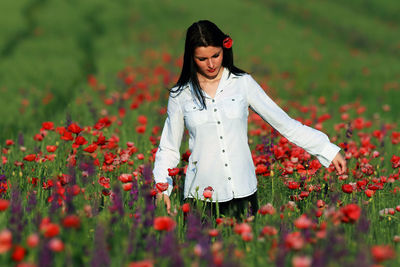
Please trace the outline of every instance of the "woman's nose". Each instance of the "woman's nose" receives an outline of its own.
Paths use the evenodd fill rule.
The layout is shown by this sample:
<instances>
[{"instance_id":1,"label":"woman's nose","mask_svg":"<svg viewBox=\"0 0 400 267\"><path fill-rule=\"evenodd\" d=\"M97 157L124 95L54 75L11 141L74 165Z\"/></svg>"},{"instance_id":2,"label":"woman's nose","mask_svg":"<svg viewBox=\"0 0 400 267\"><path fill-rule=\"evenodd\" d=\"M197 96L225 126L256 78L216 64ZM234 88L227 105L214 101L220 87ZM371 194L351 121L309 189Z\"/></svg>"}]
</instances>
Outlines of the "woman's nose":
<instances>
[{"instance_id":1,"label":"woman's nose","mask_svg":"<svg viewBox=\"0 0 400 267\"><path fill-rule=\"evenodd\" d=\"M213 68L214 66L214 64L211 58L210 60L209 58L208 62L208 66L209 68Z\"/></svg>"}]
</instances>

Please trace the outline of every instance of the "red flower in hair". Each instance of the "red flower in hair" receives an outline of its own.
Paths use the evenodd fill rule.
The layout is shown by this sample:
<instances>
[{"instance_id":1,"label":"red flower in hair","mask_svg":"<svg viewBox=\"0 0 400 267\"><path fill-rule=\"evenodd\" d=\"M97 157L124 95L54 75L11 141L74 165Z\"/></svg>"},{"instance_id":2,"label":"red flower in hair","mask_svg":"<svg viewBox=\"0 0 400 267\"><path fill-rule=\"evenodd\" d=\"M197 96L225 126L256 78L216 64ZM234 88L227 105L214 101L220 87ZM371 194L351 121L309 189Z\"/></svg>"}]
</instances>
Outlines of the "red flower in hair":
<instances>
[{"instance_id":1,"label":"red flower in hair","mask_svg":"<svg viewBox=\"0 0 400 267\"><path fill-rule=\"evenodd\" d=\"M230 49L231 48L233 44L233 41L229 36L227 37L223 40L223 47L227 49Z\"/></svg>"}]
</instances>

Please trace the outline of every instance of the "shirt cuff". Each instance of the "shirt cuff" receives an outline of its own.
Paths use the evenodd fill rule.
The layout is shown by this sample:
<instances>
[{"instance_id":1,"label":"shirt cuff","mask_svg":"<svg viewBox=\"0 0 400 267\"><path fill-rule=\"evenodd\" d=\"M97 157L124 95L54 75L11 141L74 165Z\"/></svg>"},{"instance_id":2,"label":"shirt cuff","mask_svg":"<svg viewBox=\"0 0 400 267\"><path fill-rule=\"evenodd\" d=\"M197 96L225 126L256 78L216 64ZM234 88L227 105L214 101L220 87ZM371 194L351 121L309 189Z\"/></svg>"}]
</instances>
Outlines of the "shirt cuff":
<instances>
[{"instance_id":1,"label":"shirt cuff","mask_svg":"<svg viewBox=\"0 0 400 267\"><path fill-rule=\"evenodd\" d=\"M329 144L326 144L322 151L317 157L320 162L324 167L328 168L334 158L340 150L340 149L341 148L336 145L331 143L327 143Z\"/></svg>"}]
</instances>

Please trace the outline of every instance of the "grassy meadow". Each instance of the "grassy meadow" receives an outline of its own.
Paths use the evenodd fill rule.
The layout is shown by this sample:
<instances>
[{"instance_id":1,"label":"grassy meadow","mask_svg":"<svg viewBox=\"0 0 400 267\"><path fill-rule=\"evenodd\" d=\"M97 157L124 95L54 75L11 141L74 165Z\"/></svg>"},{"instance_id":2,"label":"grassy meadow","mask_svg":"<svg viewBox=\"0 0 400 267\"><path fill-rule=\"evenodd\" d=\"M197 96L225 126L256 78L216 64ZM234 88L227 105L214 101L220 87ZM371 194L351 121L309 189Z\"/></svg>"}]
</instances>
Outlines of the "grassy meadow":
<instances>
[{"instance_id":1,"label":"grassy meadow","mask_svg":"<svg viewBox=\"0 0 400 267\"><path fill-rule=\"evenodd\" d=\"M317 0L299 1L257 0L234 1L128 0L21 0L0 2L0 140L0 266L365 266L398 266L400 262L400 183L399 179L400 155L399 104L400 94L400 5L397 0L372 1ZM249 118L249 142L258 176L258 199L260 207L257 216L237 221L230 218L206 217L200 208L184 205L182 190L186 161L182 158L178 174L173 176L176 185L172 194L173 215L168 216L165 209L154 205L155 186L150 172L166 115L168 91L180 74L186 28L200 19L210 19L232 38L236 65L250 73L273 99L293 117L328 134L331 140L342 148L349 170L347 175L337 176L332 167L326 169L303 150L289 143L251 111ZM182 155L188 151L188 135L181 146Z\"/></svg>"}]
</instances>

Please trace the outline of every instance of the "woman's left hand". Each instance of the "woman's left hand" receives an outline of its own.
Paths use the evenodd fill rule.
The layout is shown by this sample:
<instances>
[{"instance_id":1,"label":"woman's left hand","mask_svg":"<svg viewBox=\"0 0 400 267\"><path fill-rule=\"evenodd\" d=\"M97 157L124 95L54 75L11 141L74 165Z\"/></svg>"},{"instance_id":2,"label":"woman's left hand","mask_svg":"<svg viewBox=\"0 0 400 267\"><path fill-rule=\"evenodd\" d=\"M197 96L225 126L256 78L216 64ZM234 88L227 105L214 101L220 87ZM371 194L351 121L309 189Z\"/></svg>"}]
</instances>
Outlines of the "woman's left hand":
<instances>
[{"instance_id":1,"label":"woman's left hand","mask_svg":"<svg viewBox=\"0 0 400 267\"><path fill-rule=\"evenodd\" d=\"M340 153L339 151L332 161L332 163L334 166L336 170L338 175L341 175L346 173L347 169L346 164L347 166L346 161Z\"/></svg>"}]
</instances>

